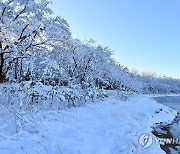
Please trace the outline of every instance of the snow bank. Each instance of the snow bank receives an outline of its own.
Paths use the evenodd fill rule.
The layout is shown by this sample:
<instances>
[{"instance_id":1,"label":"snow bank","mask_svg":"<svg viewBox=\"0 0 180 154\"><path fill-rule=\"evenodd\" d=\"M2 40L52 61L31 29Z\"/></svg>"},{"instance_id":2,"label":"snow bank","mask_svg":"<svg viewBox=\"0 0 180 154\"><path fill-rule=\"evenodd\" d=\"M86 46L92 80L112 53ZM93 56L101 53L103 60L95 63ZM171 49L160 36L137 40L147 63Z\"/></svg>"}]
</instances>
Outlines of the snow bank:
<instances>
[{"instance_id":1,"label":"snow bank","mask_svg":"<svg viewBox=\"0 0 180 154\"><path fill-rule=\"evenodd\" d=\"M0 153L5 154L13 154L17 153L28 154L38 154L36 153L45 154L47 153L52 154L57 154L61 153L66 154L102 154L135 153L142 154L147 153L159 154L163 152L157 144L153 143L152 146L146 149L140 146L139 141L139 137L143 134L151 134L153 124L158 122L167 121L172 121L176 114L176 112L163 105L157 103L153 100L146 96L133 96L127 101L121 101L115 97L108 98L104 101L97 102L83 107L75 108L71 108L66 110L54 111L43 111L35 113L24 113L12 112L4 107L1 107L0 116Z\"/></svg>"},{"instance_id":2,"label":"snow bank","mask_svg":"<svg viewBox=\"0 0 180 154\"><path fill-rule=\"evenodd\" d=\"M9 106L15 110L30 110L34 111L39 110L57 110L62 109L68 107L68 108L73 107L81 106L85 104L85 102L92 101L96 101L96 99L102 99L108 96L104 90L90 87L85 89L77 85L69 86L70 87L60 86L50 86L44 85L40 82L36 82L30 81L28 82L23 82L20 84L0 84L0 97L2 98L0 104L7 105L5 106L9 108ZM124 93L120 94L118 95L124 95L122 94Z\"/></svg>"}]
</instances>

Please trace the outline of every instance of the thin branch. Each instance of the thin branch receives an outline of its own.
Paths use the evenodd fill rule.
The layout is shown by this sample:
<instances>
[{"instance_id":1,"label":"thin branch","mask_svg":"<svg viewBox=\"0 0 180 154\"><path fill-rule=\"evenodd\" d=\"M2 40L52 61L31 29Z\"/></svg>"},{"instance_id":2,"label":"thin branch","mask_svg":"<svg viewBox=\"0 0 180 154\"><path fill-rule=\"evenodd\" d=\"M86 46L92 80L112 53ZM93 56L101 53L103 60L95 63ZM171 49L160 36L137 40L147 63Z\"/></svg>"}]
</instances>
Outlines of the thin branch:
<instances>
[{"instance_id":1,"label":"thin branch","mask_svg":"<svg viewBox=\"0 0 180 154\"><path fill-rule=\"evenodd\" d=\"M28 23L22 30L20 35L18 39L18 40L25 39L27 37L22 37L24 32L29 25Z\"/></svg>"},{"instance_id":2,"label":"thin branch","mask_svg":"<svg viewBox=\"0 0 180 154\"><path fill-rule=\"evenodd\" d=\"M7 7L5 7L2 12L1 17L3 16Z\"/></svg>"},{"instance_id":3,"label":"thin branch","mask_svg":"<svg viewBox=\"0 0 180 154\"><path fill-rule=\"evenodd\" d=\"M32 46L33 42L36 37L38 33L38 30L35 30L35 33L32 39L30 44L27 46L25 51L26 51ZM40 24L37 29L39 29L41 25L42 24Z\"/></svg>"},{"instance_id":4,"label":"thin branch","mask_svg":"<svg viewBox=\"0 0 180 154\"><path fill-rule=\"evenodd\" d=\"M23 14L26 9L26 5L23 10L22 8L22 10L19 14L18 13L14 19L15 20L22 14Z\"/></svg>"},{"instance_id":5,"label":"thin branch","mask_svg":"<svg viewBox=\"0 0 180 154\"><path fill-rule=\"evenodd\" d=\"M9 4L5 6L1 14L1 18L3 16L7 8L7 6L14 0L11 0L7 3Z\"/></svg>"},{"instance_id":6,"label":"thin branch","mask_svg":"<svg viewBox=\"0 0 180 154\"><path fill-rule=\"evenodd\" d=\"M5 50L7 50L9 47L9 45L6 45L4 49Z\"/></svg>"}]
</instances>

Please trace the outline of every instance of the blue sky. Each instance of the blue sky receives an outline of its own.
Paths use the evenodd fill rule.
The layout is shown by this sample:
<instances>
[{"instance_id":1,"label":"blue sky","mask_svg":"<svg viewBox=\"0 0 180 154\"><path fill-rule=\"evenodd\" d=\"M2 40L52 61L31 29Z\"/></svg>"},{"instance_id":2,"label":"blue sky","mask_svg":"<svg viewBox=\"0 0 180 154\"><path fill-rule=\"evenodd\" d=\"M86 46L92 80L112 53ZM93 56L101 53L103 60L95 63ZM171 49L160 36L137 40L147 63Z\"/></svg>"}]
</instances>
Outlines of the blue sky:
<instances>
[{"instance_id":1,"label":"blue sky","mask_svg":"<svg viewBox=\"0 0 180 154\"><path fill-rule=\"evenodd\" d=\"M180 68L179 70L180 62L180 0L169 1L171 0L52 0L53 3L51 7L55 14L61 16L66 19L70 26L70 30L74 38L87 39L92 38L99 44L106 46L114 50L114 57L118 62L131 68L135 68L140 71L147 70L163 75L166 75L180 78Z\"/></svg>"}]
</instances>

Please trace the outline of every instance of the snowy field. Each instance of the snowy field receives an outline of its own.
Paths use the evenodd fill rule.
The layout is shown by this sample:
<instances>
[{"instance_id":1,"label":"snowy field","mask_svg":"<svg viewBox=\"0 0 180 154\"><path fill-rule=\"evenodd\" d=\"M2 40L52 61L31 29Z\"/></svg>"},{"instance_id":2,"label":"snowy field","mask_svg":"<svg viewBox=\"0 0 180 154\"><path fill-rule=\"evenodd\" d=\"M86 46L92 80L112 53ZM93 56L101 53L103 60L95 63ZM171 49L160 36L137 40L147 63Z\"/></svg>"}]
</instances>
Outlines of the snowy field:
<instances>
[{"instance_id":1,"label":"snowy field","mask_svg":"<svg viewBox=\"0 0 180 154\"><path fill-rule=\"evenodd\" d=\"M158 144L153 143L149 148L143 148L139 143L139 139L142 134L151 134L152 129L151 127L156 123L165 121L169 122L173 120L177 112L165 106L157 103L148 96L131 96L128 101L121 101L114 97L110 97L105 100L94 103L90 103L86 106L57 111L40 112L34 113L13 113L9 110L5 109L2 105L0 115L0 154L74 154L117 154L121 153L126 154L132 153L145 154L157 154L164 153L160 148Z\"/></svg>"}]
</instances>

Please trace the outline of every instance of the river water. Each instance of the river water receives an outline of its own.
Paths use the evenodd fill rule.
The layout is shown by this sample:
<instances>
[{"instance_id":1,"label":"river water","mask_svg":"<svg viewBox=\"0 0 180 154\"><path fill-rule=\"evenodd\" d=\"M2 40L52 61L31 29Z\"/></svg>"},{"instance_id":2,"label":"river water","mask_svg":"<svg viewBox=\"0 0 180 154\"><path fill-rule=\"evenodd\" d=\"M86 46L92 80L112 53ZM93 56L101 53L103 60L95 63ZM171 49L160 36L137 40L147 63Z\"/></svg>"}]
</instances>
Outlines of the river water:
<instances>
[{"instance_id":1,"label":"river water","mask_svg":"<svg viewBox=\"0 0 180 154\"><path fill-rule=\"evenodd\" d=\"M180 113L180 96L162 96L160 97L155 97L155 100L160 103L168 106L174 109L179 111Z\"/></svg>"}]
</instances>

